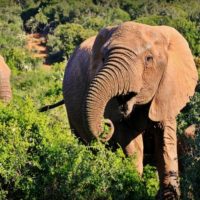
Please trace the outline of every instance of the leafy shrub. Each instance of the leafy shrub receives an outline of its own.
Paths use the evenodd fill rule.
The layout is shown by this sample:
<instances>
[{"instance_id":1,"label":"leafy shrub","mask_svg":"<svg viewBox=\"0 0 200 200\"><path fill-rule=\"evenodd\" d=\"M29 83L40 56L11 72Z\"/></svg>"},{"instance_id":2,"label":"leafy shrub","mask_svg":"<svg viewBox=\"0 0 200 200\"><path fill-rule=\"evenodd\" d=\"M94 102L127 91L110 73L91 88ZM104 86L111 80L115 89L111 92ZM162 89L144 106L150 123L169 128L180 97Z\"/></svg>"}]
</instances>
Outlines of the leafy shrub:
<instances>
[{"instance_id":1,"label":"leafy shrub","mask_svg":"<svg viewBox=\"0 0 200 200\"><path fill-rule=\"evenodd\" d=\"M56 85L61 85L63 74L64 63L53 65L51 71L44 71L37 69L32 71L20 72L13 78L12 82L14 93L14 100L8 106L0 104L0 149L1 153L0 158L0 199L88 199L153 199L155 195L158 182L155 174L155 170L150 168L145 173L144 180L139 177L134 167L134 159L125 157L121 149L114 153L105 148L105 146L97 142L94 143L90 146L85 146L79 143L70 132L69 125L66 120L66 114L62 107L56 109L48 113L38 113L37 109L41 103L53 102L61 98L62 93L56 94Z\"/></svg>"},{"instance_id":2,"label":"leafy shrub","mask_svg":"<svg viewBox=\"0 0 200 200\"><path fill-rule=\"evenodd\" d=\"M100 30L101 28L106 26L107 25L105 20L101 17L97 16L99 17L92 17L94 18L88 17L86 17L85 22L84 24L83 22L83 26L88 28L91 29L96 30Z\"/></svg>"},{"instance_id":3,"label":"leafy shrub","mask_svg":"<svg viewBox=\"0 0 200 200\"><path fill-rule=\"evenodd\" d=\"M28 51L29 50L25 50L22 48L11 48L4 52L3 53L3 54L9 67L14 71L18 70L23 71L27 71L33 69L34 69L40 66L42 61L38 58L33 58L31 55Z\"/></svg>"},{"instance_id":4,"label":"leafy shrub","mask_svg":"<svg viewBox=\"0 0 200 200\"><path fill-rule=\"evenodd\" d=\"M182 33L184 37L185 37L189 44L190 48L191 48L194 55L199 56L200 56L200 39L199 32L198 28L195 23L183 18L179 18L179 19L172 20L169 22L169 26L171 26L175 28L181 33Z\"/></svg>"},{"instance_id":5,"label":"leafy shrub","mask_svg":"<svg viewBox=\"0 0 200 200\"><path fill-rule=\"evenodd\" d=\"M186 146L187 145L188 152L180 158L183 164L184 171L181 175L181 183L182 199L186 200L187 199L199 199L200 193L199 188L199 184L198 184L200 180L199 178L200 176L199 172L200 172L200 139L200 83L198 83L194 97L192 99L184 109L178 117L178 132L180 135L180 139L181 137L184 142ZM194 124L196 125L196 131L195 133L196 135L194 139L189 139L185 137L184 138L183 132L189 125ZM200 72L199 70L199 74L200 76Z\"/></svg>"},{"instance_id":6,"label":"leafy shrub","mask_svg":"<svg viewBox=\"0 0 200 200\"><path fill-rule=\"evenodd\" d=\"M40 60L35 58L32 58L30 54L25 48L26 40L25 41L26 37L25 34L23 30L23 25L22 21L20 17L20 11L21 11L20 7L15 4L11 4L13 5L2 7L0 7L0 53L5 59L7 63L12 70L28 70L32 69L36 67L40 64Z\"/></svg>"},{"instance_id":7,"label":"leafy shrub","mask_svg":"<svg viewBox=\"0 0 200 200\"><path fill-rule=\"evenodd\" d=\"M142 23L150 25L161 25L168 24L170 20L170 18L165 16L162 16L152 15L150 16L140 17L136 19L136 22Z\"/></svg>"},{"instance_id":8,"label":"leafy shrub","mask_svg":"<svg viewBox=\"0 0 200 200\"><path fill-rule=\"evenodd\" d=\"M69 125L66 121L66 113L63 106L45 114L38 113L37 109L42 105L54 102L62 98L62 91L61 87L65 63L55 63L48 72L37 68L41 61L32 58L25 48L26 41L23 26L29 31L43 31L47 29L49 53L55 61L55 56L60 60L68 57L76 46L85 39L95 34L99 29L108 25L114 25L134 18L139 22L155 25L164 24L175 27L186 37L195 55L199 56L199 4L196 0L186 1L155 1L143 0L139 1L123 0L106 1L106 0L69 1L47 0L10 1L1 0L0 5L0 52L15 73L12 77L12 86L14 98L10 105L0 105L0 199L145 199L153 199L158 189L158 179L154 168L150 166L145 166L143 178L139 177L134 168L134 159L125 157L120 148L115 154L108 150L101 144L97 142L87 147L79 143L70 132ZM199 159L200 150L199 129L196 138L192 141L187 140L188 145L192 148L192 152L180 158L184 161L184 170L181 176L182 199L196 199L200 196L198 187L200 166ZM178 131L181 136L186 127L194 123L200 124L200 86L198 84L195 95L191 101L178 117ZM196 58L197 66L200 61Z\"/></svg>"},{"instance_id":9,"label":"leafy shrub","mask_svg":"<svg viewBox=\"0 0 200 200\"><path fill-rule=\"evenodd\" d=\"M146 191L149 197L150 200L150 198L154 199L155 198L155 194L156 194L159 188L158 175L155 167L148 165L147 164L144 168L143 180L146 188Z\"/></svg>"},{"instance_id":10,"label":"leafy shrub","mask_svg":"<svg viewBox=\"0 0 200 200\"><path fill-rule=\"evenodd\" d=\"M115 23L115 20L118 20L122 22L126 21L130 21L130 15L126 12L123 10L119 8L112 8L114 9L110 9L108 12L108 16L111 16L110 21L113 23Z\"/></svg>"},{"instance_id":11,"label":"leafy shrub","mask_svg":"<svg viewBox=\"0 0 200 200\"><path fill-rule=\"evenodd\" d=\"M61 64L55 64L50 71L40 69L34 70L21 72L12 77L13 92L16 99L17 98L22 98L27 95L34 100L34 102L38 103L38 108L40 104L46 104L48 103L57 101L59 99L63 98L62 95L62 84L64 69L63 70L64 64L64 63Z\"/></svg>"},{"instance_id":12,"label":"leafy shrub","mask_svg":"<svg viewBox=\"0 0 200 200\"><path fill-rule=\"evenodd\" d=\"M145 187L133 166L131 159L125 158L121 150L114 153L106 149L105 146L97 142L88 147L80 144L70 133L68 125L61 120L56 122L46 115L37 112L33 103L30 99L26 98L23 101L19 99L8 106L0 105L0 121L1 119L0 130L1 143L0 147L1 153L0 157L1 191L1 199L9 198L22 199L118 199L151 199L152 196L155 196L155 189L149 191L153 184L148 184L148 193L146 193ZM152 177L151 169L146 176Z\"/></svg>"},{"instance_id":13,"label":"leafy shrub","mask_svg":"<svg viewBox=\"0 0 200 200\"><path fill-rule=\"evenodd\" d=\"M70 55L73 51L77 45L78 45L84 40L90 37L91 36L95 35L96 32L90 29L85 29L80 25L78 24L68 23L64 25L60 25L54 30L54 34L48 36L48 41L47 45L51 56L55 54L60 57L61 60L65 58L65 57L69 58Z\"/></svg>"}]
</instances>

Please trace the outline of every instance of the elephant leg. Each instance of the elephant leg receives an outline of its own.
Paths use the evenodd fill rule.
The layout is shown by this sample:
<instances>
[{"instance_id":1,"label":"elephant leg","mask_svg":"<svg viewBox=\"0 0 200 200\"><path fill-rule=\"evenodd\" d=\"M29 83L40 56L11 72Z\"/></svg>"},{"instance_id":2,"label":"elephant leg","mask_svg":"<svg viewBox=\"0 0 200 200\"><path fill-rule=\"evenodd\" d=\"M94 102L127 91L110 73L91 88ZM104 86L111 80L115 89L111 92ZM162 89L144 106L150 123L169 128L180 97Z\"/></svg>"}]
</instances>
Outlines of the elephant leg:
<instances>
[{"instance_id":1,"label":"elephant leg","mask_svg":"<svg viewBox=\"0 0 200 200\"><path fill-rule=\"evenodd\" d=\"M132 128L128 127L127 124L119 123L120 124L116 124L115 127L117 132L114 133L115 141L116 143L120 144L123 149L124 153L128 156L132 156L136 155L136 159L135 162L136 168L139 174L142 175L143 171L143 140L142 133L132 130Z\"/></svg>"},{"instance_id":2,"label":"elephant leg","mask_svg":"<svg viewBox=\"0 0 200 200\"><path fill-rule=\"evenodd\" d=\"M163 132L160 128L156 127L155 129L154 127L154 133L155 153L156 166L158 171L160 183L161 183L164 177L163 175L164 170L164 166L163 151Z\"/></svg>"},{"instance_id":3,"label":"elephant leg","mask_svg":"<svg viewBox=\"0 0 200 200\"><path fill-rule=\"evenodd\" d=\"M143 145L143 141L142 134L140 134L138 135L128 143L124 149L126 154L129 156L136 155L136 161L135 159L136 168L140 175L142 175L143 171L143 149L144 149Z\"/></svg>"},{"instance_id":4,"label":"elephant leg","mask_svg":"<svg viewBox=\"0 0 200 200\"><path fill-rule=\"evenodd\" d=\"M157 166L160 182L160 191L158 196L159 198L157 199L168 199L169 197L172 199L178 199L180 195L179 187L178 172L178 168L177 147L176 126L176 121L174 120L171 120L163 122L163 131L159 128L156 129L155 134L155 147Z\"/></svg>"},{"instance_id":5,"label":"elephant leg","mask_svg":"<svg viewBox=\"0 0 200 200\"><path fill-rule=\"evenodd\" d=\"M174 186L178 187L178 162L177 145L176 126L176 121L175 119L173 120L169 120L163 123L164 129L163 141L164 143L163 150L163 154L165 166L165 172L163 182L164 185L169 185L170 183L173 187Z\"/></svg>"}]
</instances>

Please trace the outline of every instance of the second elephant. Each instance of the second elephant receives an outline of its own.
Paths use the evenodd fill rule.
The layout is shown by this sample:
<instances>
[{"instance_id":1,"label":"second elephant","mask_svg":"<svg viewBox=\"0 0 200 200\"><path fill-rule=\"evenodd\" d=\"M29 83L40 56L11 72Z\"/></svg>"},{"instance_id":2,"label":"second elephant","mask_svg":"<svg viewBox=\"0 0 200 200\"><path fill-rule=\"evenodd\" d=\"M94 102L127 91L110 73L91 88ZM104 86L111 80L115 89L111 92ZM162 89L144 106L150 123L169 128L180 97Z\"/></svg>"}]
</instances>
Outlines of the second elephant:
<instances>
[{"instance_id":1,"label":"second elephant","mask_svg":"<svg viewBox=\"0 0 200 200\"><path fill-rule=\"evenodd\" d=\"M11 90L10 79L11 71L5 62L3 57L0 54L0 99L4 101L5 102L9 102L11 100L12 94Z\"/></svg>"}]
</instances>

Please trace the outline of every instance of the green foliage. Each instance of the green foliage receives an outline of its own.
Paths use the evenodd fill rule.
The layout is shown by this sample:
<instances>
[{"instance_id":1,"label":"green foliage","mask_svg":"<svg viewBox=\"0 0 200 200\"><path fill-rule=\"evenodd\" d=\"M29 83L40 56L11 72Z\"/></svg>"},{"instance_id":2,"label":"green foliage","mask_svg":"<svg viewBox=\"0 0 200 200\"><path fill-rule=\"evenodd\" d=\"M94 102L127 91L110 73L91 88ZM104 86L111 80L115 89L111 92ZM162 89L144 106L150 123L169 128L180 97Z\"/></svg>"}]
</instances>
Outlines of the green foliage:
<instances>
[{"instance_id":1,"label":"green foliage","mask_svg":"<svg viewBox=\"0 0 200 200\"><path fill-rule=\"evenodd\" d=\"M46 103L57 101L57 100L62 98L62 90L61 86L64 73L64 68L65 64L63 63L58 64L58 63L54 65L53 64L51 68L55 70L48 71L40 69L30 71L26 72L21 72L17 74L18 75L12 77L12 84L14 85L13 90L13 92L16 98L22 98L27 95L37 103L39 103L38 108L40 104L48 104Z\"/></svg>"},{"instance_id":2,"label":"green foliage","mask_svg":"<svg viewBox=\"0 0 200 200\"><path fill-rule=\"evenodd\" d=\"M0 132L1 141L0 148L1 152L0 159L1 190L0 194L1 199L9 198L22 199L118 199L149 199L154 195L156 191L152 184L147 183L148 190L147 194L145 187L135 169L131 159L125 158L121 149L114 153L108 150L100 143L95 143L87 147L79 143L71 134L67 123L63 123L64 120L55 120L47 115L38 113L33 102L30 98L25 98L14 102L7 106L0 104L0 121L1 119ZM153 171L150 170L146 176L152 177Z\"/></svg>"},{"instance_id":3,"label":"green foliage","mask_svg":"<svg viewBox=\"0 0 200 200\"><path fill-rule=\"evenodd\" d=\"M66 57L69 58L70 54L72 53L76 46L80 44L83 41L91 36L95 35L96 32L90 29L86 29L81 26L82 25L71 23L67 23L64 25L60 25L54 30L54 34L49 36L47 45L49 49L50 55L56 54L58 56L62 59Z\"/></svg>"},{"instance_id":4,"label":"green foliage","mask_svg":"<svg viewBox=\"0 0 200 200\"><path fill-rule=\"evenodd\" d=\"M187 147L187 153L180 158L183 164L184 170L181 177L181 183L182 199L186 200L187 199L199 199L200 193L198 184L200 180L199 178L200 176L199 172L200 172L200 138L200 83L199 81L197 86L195 94L191 100L179 115L178 118L178 132ZM196 125L195 139L189 139L184 137L183 133L186 128L192 124ZM195 58L195 62L198 68L199 69L199 58ZM200 69L199 71L198 69L199 75L200 78Z\"/></svg>"},{"instance_id":5,"label":"green foliage","mask_svg":"<svg viewBox=\"0 0 200 200\"><path fill-rule=\"evenodd\" d=\"M56 136L57 132L55 134L50 131L53 127L57 129L57 125L54 126L47 118L42 115L38 117L37 109L33 109L34 105L30 99L23 99L25 100L20 100L6 107L6 106L1 105L0 114L1 125L0 126L0 132L1 142L0 147L1 151L0 160L1 165L0 167L1 181L3 188L0 189L4 193L8 193L7 198L15 197L15 199L25 198L26 199L30 199L31 192L36 186L34 184L38 176L41 171L40 159L41 159L40 151L45 147L45 142L50 139L52 134L54 134L55 138L63 138L59 140L61 140L64 142L63 134L67 137L67 133L62 133ZM67 128L64 126L62 127L65 128L67 132ZM15 188L11 191L10 188Z\"/></svg>"},{"instance_id":6,"label":"green foliage","mask_svg":"<svg viewBox=\"0 0 200 200\"><path fill-rule=\"evenodd\" d=\"M191 199L199 199L200 193L199 189L200 175L200 158L200 129L197 130L197 136L196 134L195 140L190 140L186 143L188 146L190 150L189 154L183 157L182 159L184 163L184 172L182 175L181 183L182 195L184 200Z\"/></svg>"},{"instance_id":7,"label":"green foliage","mask_svg":"<svg viewBox=\"0 0 200 200\"><path fill-rule=\"evenodd\" d=\"M137 18L136 22L142 23L150 25L161 25L168 24L170 20L169 17L165 16L151 15L149 16L141 17Z\"/></svg>"},{"instance_id":8,"label":"green foliage","mask_svg":"<svg viewBox=\"0 0 200 200\"><path fill-rule=\"evenodd\" d=\"M4 7L0 7L0 53L5 59L7 63L12 70L29 70L36 67L40 64L40 60L38 59L32 58L29 52L25 48L26 41L25 40L25 34L23 30L23 24L20 15L21 10L19 6L15 5L11 4L13 5L8 5Z\"/></svg>"},{"instance_id":9,"label":"green foliage","mask_svg":"<svg viewBox=\"0 0 200 200\"><path fill-rule=\"evenodd\" d=\"M199 37L200 27L200 3L195 0L165 1L133 0L67 0L41 0L22 0L18 1L12 0L0 0L0 52L12 70L12 79L13 101L8 105L0 104L0 199L135 199L154 200L158 187L158 180L155 168L149 166L145 166L143 178L139 177L134 166L134 158L126 158L120 148L114 153L98 142L93 143L89 146L84 146L71 134L66 117L66 112L63 106L44 114L38 113L37 109L43 105L52 103L62 98L62 84L65 62L52 65L49 71L40 69L41 60L32 58L26 47L26 38L24 30L31 32L41 32L47 35L49 54L53 61L59 61L69 57L75 47L87 38L97 33L102 27L119 24L124 21L133 20L143 23L154 25L167 25L172 26L179 30L188 41L193 53L197 56L195 60L198 67L200 51ZM200 153L200 133L198 128L196 139L191 141L186 141L192 151L181 158L184 162L184 170L181 176L182 199L199 199L200 165L199 159ZM192 124L200 125L200 83L191 101L178 117L178 133L182 136L185 128ZM105 127L104 133L109 132L109 127Z\"/></svg>"},{"instance_id":10,"label":"green foliage","mask_svg":"<svg viewBox=\"0 0 200 200\"><path fill-rule=\"evenodd\" d=\"M200 29L196 26L195 22L190 22L192 21L182 18L178 19L172 20L169 22L169 26L171 26L175 28L181 33L182 33L184 37L185 37L189 44L190 48L191 48L194 55L199 56L200 56L200 38L199 31Z\"/></svg>"},{"instance_id":11,"label":"green foliage","mask_svg":"<svg viewBox=\"0 0 200 200\"><path fill-rule=\"evenodd\" d=\"M25 50L22 48L11 48L4 52L3 53L3 54L9 67L14 71L18 70L25 71L33 69L39 67L41 64L41 60L39 58L35 58L31 57L31 54L27 51L29 50Z\"/></svg>"},{"instance_id":12,"label":"green foliage","mask_svg":"<svg viewBox=\"0 0 200 200\"><path fill-rule=\"evenodd\" d=\"M60 48L60 54L58 50L63 42L57 34L57 31L52 32L57 26L64 25L67 23L74 23L83 26L86 32L96 31L105 26L119 24L119 23L133 19L139 22L155 25L159 25L163 24L171 26L179 30L187 39L193 52L196 56L200 55L199 33L200 29L199 22L199 15L200 5L194 0L190 1L190 3L184 0L180 1L147 1L149 0L133 1L127 0L123 1L119 0L109 1L94 1L94 4L91 0L85 1L67 1L63 0L61 1L53 0L49 1L45 0L40 3L30 3L25 4L26 9L23 12L23 14L29 13L29 18L25 18L25 26L28 30L37 31L46 31L51 33L49 37L50 54L54 54L54 53L62 59L64 57L63 52L68 56L71 54L72 47L68 48ZM72 35L74 41L76 37L76 33ZM37 10L31 13L30 9Z\"/></svg>"},{"instance_id":13,"label":"green foliage","mask_svg":"<svg viewBox=\"0 0 200 200\"><path fill-rule=\"evenodd\" d=\"M53 66L51 71L37 70L19 72L14 76L12 81L14 100L8 105L0 104L0 152L0 174L1 178L0 185L0 199L88 199L152 199L156 192L154 183L147 183L146 179L141 179L137 173L134 166L134 158L126 158L121 149L114 153L106 149L103 144L96 142L88 146L80 144L71 133L66 118L65 111L63 107L58 108L50 112L42 114L37 111L41 103L46 104L61 98L61 89L57 94L56 87L62 83L64 63L58 63ZM144 175L156 180L154 169L150 169Z\"/></svg>"},{"instance_id":14,"label":"green foliage","mask_svg":"<svg viewBox=\"0 0 200 200\"><path fill-rule=\"evenodd\" d=\"M184 169L181 178L182 199L186 200L187 199L198 199L200 195L199 187L200 167L200 113L200 82L197 86L196 91L194 96L178 117L178 132L187 147L187 153L185 154L180 158L182 162ZM187 128L190 124L195 124L196 126L195 139L189 139L184 137L183 133L186 127Z\"/></svg>"},{"instance_id":15,"label":"green foliage","mask_svg":"<svg viewBox=\"0 0 200 200\"><path fill-rule=\"evenodd\" d=\"M143 180L146 187L146 191L149 197L150 198L154 199L155 198L155 194L156 194L159 188L158 179L158 175L156 171L156 168L152 166L148 165L147 164L144 168Z\"/></svg>"}]
</instances>

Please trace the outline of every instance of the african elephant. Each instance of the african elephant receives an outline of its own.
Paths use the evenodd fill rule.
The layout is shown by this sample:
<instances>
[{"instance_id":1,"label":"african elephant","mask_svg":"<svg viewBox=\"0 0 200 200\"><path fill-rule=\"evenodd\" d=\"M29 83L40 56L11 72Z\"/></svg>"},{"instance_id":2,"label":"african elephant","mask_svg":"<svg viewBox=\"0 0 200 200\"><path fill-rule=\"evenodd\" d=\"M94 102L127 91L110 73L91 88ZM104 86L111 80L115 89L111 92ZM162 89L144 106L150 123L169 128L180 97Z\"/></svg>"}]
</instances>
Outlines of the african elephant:
<instances>
[{"instance_id":1,"label":"african elephant","mask_svg":"<svg viewBox=\"0 0 200 200\"><path fill-rule=\"evenodd\" d=\"M120 144L126 154L131 155L136 154L137 158L136 163L139 173L142 174L143 168L143 134L153 131L155 134L155 146L157 154L157 166L160 182L160 190L158 197L165 200L169 196L174 199L179 199L178 167L177 152L176 116L189 100L189 96L193 96L198 77L192 54L186 41L180 33L173 28L165 26L152 26L131 22L125 22L118 26L104 28L95 36L88 39L81 44L76 49L70 58L65 71L63 83L63 91L64 101L60 101L59 104L65 103L69 121L72 130L83 142L88 143L94 138L98 138L103 141L109 141L110 145Z\"/></svg>"},{"instance_id":2,"label":"african elephant","mask_svg":"<svg viewBox=\"0 0 200 200\"><path fill-rule=\"evenodd\" d=\"M11 88L10 83L10 76L11 72L9 68L5 62L3 57L1 55L0 58L0 99L4 101L5 102L11 101L10 100L12 96Z\"/></svg>"}]
</instances>

